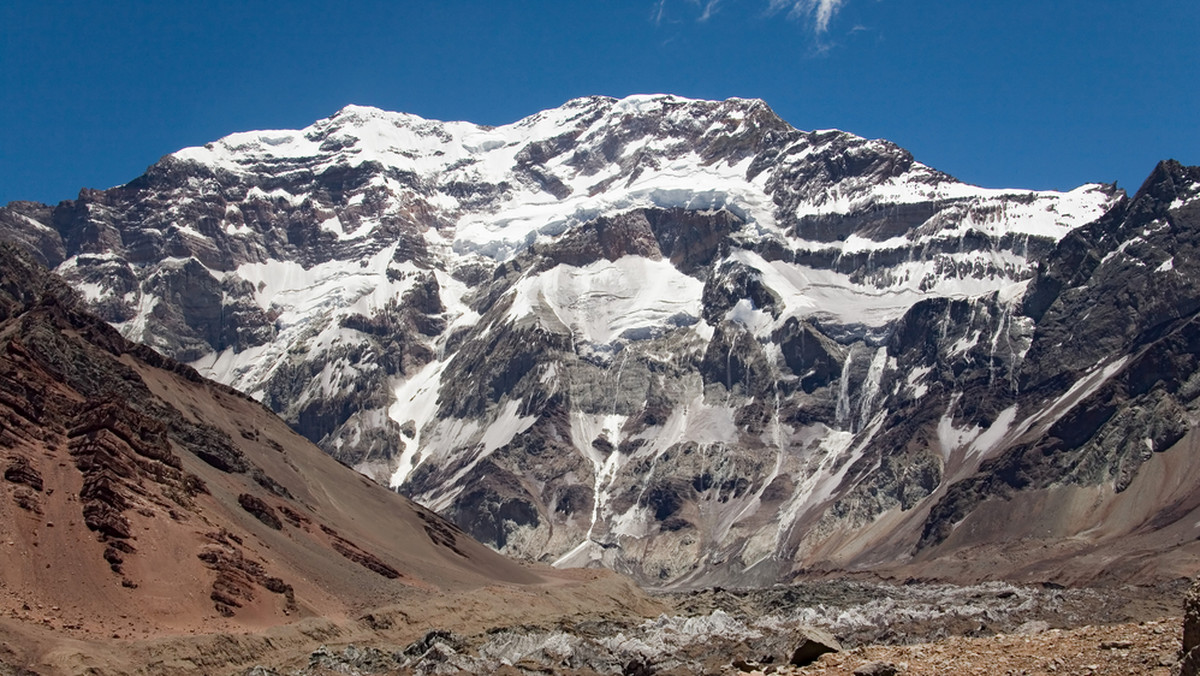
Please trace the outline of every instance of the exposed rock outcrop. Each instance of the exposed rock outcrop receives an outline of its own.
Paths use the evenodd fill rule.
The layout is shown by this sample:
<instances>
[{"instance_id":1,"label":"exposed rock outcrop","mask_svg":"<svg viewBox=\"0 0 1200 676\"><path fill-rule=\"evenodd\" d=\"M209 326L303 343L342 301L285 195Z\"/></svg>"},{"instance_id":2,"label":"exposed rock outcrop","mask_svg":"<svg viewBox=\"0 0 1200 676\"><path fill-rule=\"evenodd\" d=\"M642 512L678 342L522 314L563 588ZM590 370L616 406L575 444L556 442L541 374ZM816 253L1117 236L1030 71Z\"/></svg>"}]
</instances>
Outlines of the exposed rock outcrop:
<instances>
[{"instance_id":1,"label":"exposed rock outcrop","mask_svg":"<svg viewBox=\"0 0 1200 676\"><path fill-rule=\"evenodd\" d=\"M243 543L240 538L225 530L205 534L211 544L205 546L197 556L207 567L216 573L211 590L210 597L217 612L226 617L232 617L238 609L255 600L258 588L282 596L285 614L295 611L297 607L293 587L277 577L268 576L262 564L246 558L242 547Z\"/></svg>"}]
</instances>

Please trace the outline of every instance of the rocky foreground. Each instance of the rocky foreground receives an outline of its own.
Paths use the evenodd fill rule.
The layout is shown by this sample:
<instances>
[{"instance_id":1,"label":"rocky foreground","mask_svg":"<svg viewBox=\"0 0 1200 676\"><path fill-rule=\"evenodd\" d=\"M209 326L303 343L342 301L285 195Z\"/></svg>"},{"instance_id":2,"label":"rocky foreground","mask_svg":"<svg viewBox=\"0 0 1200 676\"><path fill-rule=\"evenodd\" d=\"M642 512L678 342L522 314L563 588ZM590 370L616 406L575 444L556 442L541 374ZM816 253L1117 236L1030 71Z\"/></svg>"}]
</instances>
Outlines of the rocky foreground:
<instances>
[{"instance_id":1,"label":"rocky foreground","mask_svg":"<svg viewBox=\"0 0 1200 676\"><path fill-rule=\"evenodd\" d=\"M1054 629L1018 634L999 634L989 637L952 637L933 642L910 645L872 645L823 656L814 664L804 668L751 669L751 673L810 674L869 676L944 674L1030 675L1035 674L1141 674L1161 676L1178 673L1178 654L1181 623L1178 617L1163 620L1100 626L1086 626L1068 630Z\"/></svg>"},{"instance_id":2,"label":"rocky foreground","mask_svg":"<svg viewBox=\"0 0 1200 676\"><path fill-rule=\"evenodd\" d=\"M1175 674L1179 669L1183 583L1099 589L1064 589L1049 585L1031 587L997 583L968 586L833 581L806 583L760 590L711 589L659 596L669 611L648 621L589 620L580 614L552 625L497 628L472 636L437 630L406 646L392 648L358 645L321 647L303 662L286 667L256 667L243 673L259 676L284 675L413 673L420 674L491 673L524 674L845 674L884 676L892 674Z\"/></svg>"}]
</instances>

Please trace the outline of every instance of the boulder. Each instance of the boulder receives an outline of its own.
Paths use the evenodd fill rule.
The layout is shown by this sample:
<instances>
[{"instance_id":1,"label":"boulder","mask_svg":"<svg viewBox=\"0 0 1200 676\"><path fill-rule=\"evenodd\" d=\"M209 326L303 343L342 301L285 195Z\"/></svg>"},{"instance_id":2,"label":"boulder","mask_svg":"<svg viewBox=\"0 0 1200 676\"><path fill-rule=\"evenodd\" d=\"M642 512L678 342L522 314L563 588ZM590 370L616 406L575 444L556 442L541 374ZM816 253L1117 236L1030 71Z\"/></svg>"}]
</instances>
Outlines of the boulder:
<instances>
[{"instance_id":1,"label":"boulder","mask_svg":"<svg viewBox=\"0 0 1200 676\"><path fill-rule=\"evenodd\" d=\"M1184 598L1184 620L1180 667L1180 676L1195 676L1200 673L1200 581L1198 581L1189 589Z\"/></svg>"},{"instance_id":2,"label":"boulder","mask_svg":"<svg viewBox=\"0 0 1200 676\"><path fill-rule=\"evenodd\" d=\"M275 530L281 530L283 525L273 508L258 497L248 494L243 493L238 496L238 502L243 509L253 515L262 523Z\"/></svg>"},{"instance_id":3,"label":"boulder","mask_svg":"<svg viewBox=\"0 0 1200 676\"><path fill-rule=\"evenodd\" d=\"M804 627L798 631L802 637L792 652L789 661L791 665L803 667L813 663L822 655L833 652L840 652L842 648L836 639L831 634L824 630L811 627Z\"/></svg>"}]
</instances>

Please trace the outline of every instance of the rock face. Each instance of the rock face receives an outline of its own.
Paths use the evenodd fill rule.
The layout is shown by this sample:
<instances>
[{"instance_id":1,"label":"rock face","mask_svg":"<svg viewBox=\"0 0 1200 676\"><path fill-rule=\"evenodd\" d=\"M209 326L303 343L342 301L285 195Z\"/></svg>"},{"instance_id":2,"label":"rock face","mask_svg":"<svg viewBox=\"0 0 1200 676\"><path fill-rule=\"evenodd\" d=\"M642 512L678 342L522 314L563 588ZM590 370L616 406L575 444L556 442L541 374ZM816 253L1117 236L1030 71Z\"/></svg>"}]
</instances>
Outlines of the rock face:
<instances>
[{"instance_id":1,"label":"rock face","mask_svg":"<svg viewBox=\"0 0 1200 676\"><path fill-rule=\"evenodd\" d=\"M243 133L165 157L132 183L50 207L16 202L0 212L5 237L34 247L117 329L257 398L337 459L445 514L464 531L507 553L570 565L605 565L657 584L777 580L812 570L862 568L955 576L1152 576L1130 549L1125 568L1086 558L1073 574L1039 543L1074 536L1078 554L1114 543L1141 551L1183 551L1194 538L1184 524L1197 505L1189 451L1195 398L1197 170L1163 162L1133 199L1099 184L1064 193L972 188L921 164L897 146L837 131L795 131L757 100L697 101L666 97L583 98L504 127L487 128L351 106L303 130ZM999 562L990 546L1020 542ZM980 569L954 556L977 551Z\"/></svg>"}]
</instances>

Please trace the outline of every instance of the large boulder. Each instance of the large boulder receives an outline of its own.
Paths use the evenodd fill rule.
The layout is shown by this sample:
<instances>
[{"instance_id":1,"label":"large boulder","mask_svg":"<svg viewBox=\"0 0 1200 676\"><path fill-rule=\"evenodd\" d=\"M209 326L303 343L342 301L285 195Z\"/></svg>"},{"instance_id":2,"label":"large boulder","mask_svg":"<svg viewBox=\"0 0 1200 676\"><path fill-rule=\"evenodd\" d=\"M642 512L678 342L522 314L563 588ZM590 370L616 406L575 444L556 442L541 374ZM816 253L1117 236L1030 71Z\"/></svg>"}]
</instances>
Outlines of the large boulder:
<instances>
[{"instance_id":1,"label":"large boulder","mask_svg":"<svg viewBox=\"0 0 1200 676\"><path fill-rule=\"evenodd\" d=\"M1184 621L1180 668L1180 676L1195 676L1200 673L1200 579L1189 589L1184 598Z\"/></svg>"}]
</instances>

